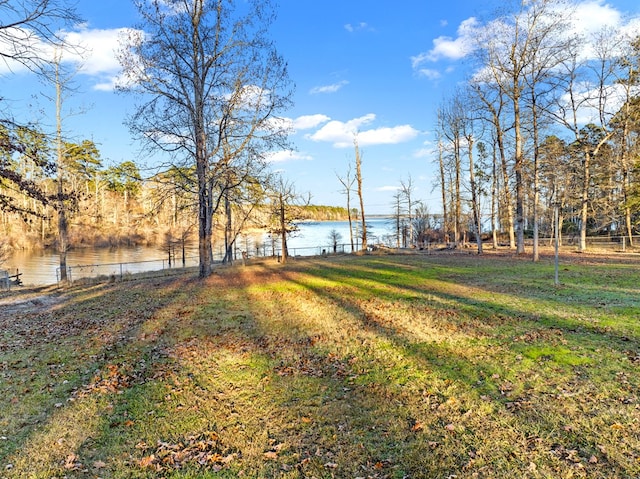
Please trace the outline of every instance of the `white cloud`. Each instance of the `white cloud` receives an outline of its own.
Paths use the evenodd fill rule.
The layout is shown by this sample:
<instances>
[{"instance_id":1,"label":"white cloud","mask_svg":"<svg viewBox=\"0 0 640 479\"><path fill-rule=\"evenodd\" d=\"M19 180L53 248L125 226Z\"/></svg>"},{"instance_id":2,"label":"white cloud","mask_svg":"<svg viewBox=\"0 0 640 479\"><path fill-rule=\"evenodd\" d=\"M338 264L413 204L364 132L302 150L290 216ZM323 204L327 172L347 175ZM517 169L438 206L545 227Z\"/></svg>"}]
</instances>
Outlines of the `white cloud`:
<instances>
[{"instance_id":1,"label":"white cloud","mask_svg":"<svg viewBox=\"0 0 640 479\"><path fill-rule=\"evenodd\" d=\"M435 143L430 139L426 139L423 143L422 147L418 149L413 152L412 156L417 159L432 158L437 152L438 147L437 143Z\"/></svg>"},{"instance_id":2,"label":"white cloud","mask_svg":"<svg viewBox=\"0 0 640 479\"><path fill-rule=\"evenodd\" d=\"M121 83L118 77L111 77L108 81L100 82L96 83L92 88L97 91L102 91L109 92L114 91L117 85Z\"/></svg>"},{"instance_id":3,"label":"white cloud","mask_svg":"<svg viewBox=\"0 0 640 479\"><path fill-rule=\"evenodd\" d=\"M358 134L358 143L363 146L369 145L388 144L399 144L410 140L416 137L419 133L418 131L409 125L401 125L394 127L386 127L363 131Z\"/></svg>"},{"instance_id":4,"label":"white cloud","mask_svg":"<svg viewBox=\"0 0 640 479\"><path fill-rule=\"evenodd\" d=\"M335 148L345 148L352 147L355 139L356 135L360 146L388 144L396 144L408 141L416 137L420 133L409 125L403 125L392 127L385 127L369 129L363 129L364 126L369 124L375 120L375 114L368 114L361 117L350 120L346 122L335 120L330 121L314 133L306 136L309 140L332 143Z\"/></svg>"},{"instance_id":5,"label":"white cloud","mask_svg":"<svg viewBox=\"0 0 640 479\"><path fill-rule=\"evenodd\" d=\"M27 64L33 64L37 58L46 59L49 55L49 49L34 32L23 28L8 27L3 30L3 34L0 40L0 49L3 53L3 57L0 61L0 75L9 72L15 73L27 70L27 66L23 62L11 59L10 57L25 59Z\"/></svg>"},{"instance_id":6,"label":"white cloud","mask_svg":"<svg viewBox=\"0 0 640 479\"><path fill-rule=\"evenodd\" d=\"M117 54L123 39L134 35L139 37L145 35L141 31L128 28L106 29L91 29L81 24L77 30L63 33L64 38L72 47L64 51L63 61L75 64L79 73L96 79L92 89L100 91L113 91L118 84L124 84L126 80L123 75L121 67Z\"/></svg>"},{"instance_id":7,"label":"white cloud","mask_svg":"<svg viewBox=\"0 0 640 479\"><path fill-rule=\"evenodd\" d=\"M283 150L281 151L273 152L265 156L265 160L269 163L280 163L292 161L309 161L313 159L310 155L305 154L301 154L292 150Z\"/></svg>"},{"instance_id":8,"label":"white cloud","mask_svg":"<svg viewBox=\"0 0 640 479\"><path fill-rule=\"evenodd\" d=\"M322 114L316 114L312 115L304 115L292 120L292 126L296 131L309 129L314 128L330 120L330 117Z\"/></svg>"},{"instance_id":9,"label":"white cloud","mask_svg":"<svg viewBox=\"0 0 640 479\"><path fill-rule=\"evenodd\" d=\"M582 50L579 56L584 60L596 58L603 40L602 35L609 37L613 35L627 36L634 39L637 35L640 28L640 17L624 18L621 12L617 10L602 0L589 0L584 2L577 4L574 15L572 15L572 29L567 33L575 35L582 35Z\"/></svg>"},{"instance_id":10,"label":"white cloud","mask_svg":"<svg viewBox=\"0 0 640 479\"><path fill-rule=\"evenodd\" d=\"M588 34L596 33L605 27L617 27L621 25L622 21L622 17L620 12L612 7L603 0L590 0L578 3L577 2L575 11L572 16L574 31L573 33Z\"/></svg>"},{"instance_id":11,"label":"white cloud","mask_svg":"<svg viewBox=\"0 0 640 479\"><path fill-rule=\"evenodd\" d=\"M422 76L430 80L436 80L441 79L442 75L438 70L425 68L422 68L417 71L418 75Z\"/></svg>"},{"instance_id":12,"label":"white cloud","mask_svg":"<svg viewBox=\"0 0 640 479\"><path fill-rule=\"evenodd\" d=\"M356 24L353 24L349 23L344 25L345 30L346 30L351 33L355 32L356 31L373 31L375 30L371 27L365 22L360 22Z\"/></svg>"},{"instance_id":13,"label":"white cloud","mask_svg":"<svg viewBox=\"0 0 640 479\"><path fill-rule=\"evenodd\" d=\"M116 53L119 43L119 38L129 30L124 28L116 29L94 29L82 28L80 31L68 32L65 36L65 40L73 45L79 45L86 52L81 51L77 53L72 52L65 54L65 59L80 64L80 72L92 76L99 76L106 73L111 74L116 74L120 69L120 65L117 58Z\"/></svg>"},{"instance_id":14,"label":"white cloud","mask_svg":"<svg viewBox=\"0 0 640 479\"><path fill-rule=\"evenodd\" d=\"M69 46L63 49L61 58L62 62L74 65L77 69L78 73L97 78L94 89L99 90L112 90L119 78L121 68L116 55L120 38L133 30L125 28L113 29L90 29L82 23L73 31L60 31L61 36ZM0 45L2 51L12 54L18 54L22 51L26 50L44 60L51 60L58 55L53 45L44 43L34 32L27 30L16 29L12 36L19 41L10 45ZM7 70L16 71L24 70L24 66L16 62L4 62L0 67L0 73Z\"/></svg>"},{"instance_id":15,"label":"white cloud","mask_svg":"<svg viewBox=\"0 0 640 479\"><path fill-rule=\"evenodd\" d=\"M334 93L338 91L343 87L349 84L348 80L345 80L329 85L315 87L310 90L310 94Z\"/></svg>"},{"instance_id":16,"label":"white cloud","mask_svg":"<svg viewBox=\"0 0 640 479\"><path fill-rule=\"evenodd\" d=\"M487 35L491 35L510 28L507 17L497 18L487 24L482 24L473 16L460 23L455 37L447 36L441 36L434 39L432 49L411 57L412 66L418 74L430 79L437 79L441 76L436 70L422 67L426 63L443 60L460 60L471 54L478 45L478 40ZM582 58L593 58L594 47L590 44L594 35L606 28L623 32L630 32L632 37L636 36L640 24L640 20L637 16L626 20L620 11L605 0L571 1L571 25L566 31L567 35L579 34L584 36Z\"/></svg>"},{"instance_id":17,"label":"white cloud","mask_svg":"<svg viewBox=\"0 0 640 479\"><path fill-rule=\"evenodd\" d=\"M293 124L294 120L290 119L290 118L273 116L267 119L266 123L268 128L275 130L291 132L293 131Z\"/></svg>"},{"instance_id":18,"label":"white cloud","mask_svg":"<svg viewBox=\"0 0 640 479\"><path fill-rule=\"evenodd\" d=\"M292 134L302 130L307 130L315 128L329 121L331 117L321 114L314 114L312 115L304 115L294 119L285 117L271 117L268 121L272 129L287 131Z\"/></svg>"},{"instance_id":19,"label":"white cloud","mask_svg":"<svg viewBox=\"0 0 640 479\"><path fill-rule=\"evenodd\" d=\"M389 186L384 186L376 188L375 190L380 192L391 191L397 191L401 188L400 187L399 185L393 186L387 185Z\"/></svg>"},{"instance_id":20,"label":"white cloud","mask_svg":"<svg viewBox=\"0 0 640 479\"><path fill-rule=\"evenodd\" d=\"M630 38L635 38L638 36L638 32L640 32L640 16L630 19L628 23L621 28L621 32L625 35Z\"/></svg>"},{"instance_id":21,"label":"white cloud","mask_svg":"<svg viewBox=\"0 0 640 479\"><path fill-rule=\"evenodd\" d=\"M429 50L411 58L413 67L417 68L424 63L428 61L433 62L444 59L458 60L468 55L473 51L477 30L480 26L479 22L474 16L463 21L458 28L456 38L445 36L441 36L433 40L433 48Z\"/></svg>"},{"instance_id":22,"label":"white cloud","mask_svg":"<svg viewBox=\"0 0 640 479\"><path fill-rule=\"evenodd\" d=\"M332 143L337 147L348 147L353 145L353 141L361 126L371 122L375 119L375 114L368 114L364 116L344 122L334 120L330 121L317 131L307 137L314 141L328 142Z\"/></svg>"},{"instance_id":23,"label":"white cloud","mask_svg":"<svg viewBox=\"0 0 640 479\"><path fill-rule=\"evenodd\" d=\"M422 148L418 150L417 150L413 153L413 157L419 159L428 158L432 156L434 152L432 148Z\"/></svg>"},{"instance_id":24,"label":"white cloud","mask_svg":"<svg viewBox=\"0 0 640 479\"><path fill-rule=\"evenodd\" d=\"M558 116L563 118L567 124L573 124L573 118L565 112L572 112L570 105L572 101L577 101L579 107L576 111L576 122L580 125L585 125L591 123L599 124L601 112L604 111L605 115L610 118L621 108L626 98L625 86L618 84L612 84L604 87L604 92L601 99L601 93L596 85L584 82L574 91L572 99L567 92L560 99L565 106L563 115L561 111L557 112Z\"/></svg>"},{"instance_id":25,"label":"white cloud","mask_svg":"<svg viewBox=\"0 0 640 479\"><path fill-rule=\"evenodd\" d=\"M260 86L251 84L246 84L236 89L233 93L224 96L235 105L238 105L252 109L258 108L263 105L270 92L271 91Z\"/></svg>"}]
</instances>

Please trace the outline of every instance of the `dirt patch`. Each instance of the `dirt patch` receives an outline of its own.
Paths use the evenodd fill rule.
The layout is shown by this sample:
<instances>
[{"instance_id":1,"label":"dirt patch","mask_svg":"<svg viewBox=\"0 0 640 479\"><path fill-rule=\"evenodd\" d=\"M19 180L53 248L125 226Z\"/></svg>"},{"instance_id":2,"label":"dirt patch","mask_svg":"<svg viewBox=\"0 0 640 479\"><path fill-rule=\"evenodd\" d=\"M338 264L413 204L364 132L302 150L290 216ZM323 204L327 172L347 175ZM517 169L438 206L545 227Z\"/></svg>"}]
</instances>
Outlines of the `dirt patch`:
<instances>
[{"instance_id":1,"label":"dirt patch","mask_svg":"<svg viewBox=\"0 0 640 479\"><path fill-rule=\"evenodd\" d=\"M4 319L19 313L38 313L46 311L52 307L64 301L64 297L50 290L44 289L36 290L21 290L8 292L0 296L0 318Z\"/></svg>"}]
</instances>

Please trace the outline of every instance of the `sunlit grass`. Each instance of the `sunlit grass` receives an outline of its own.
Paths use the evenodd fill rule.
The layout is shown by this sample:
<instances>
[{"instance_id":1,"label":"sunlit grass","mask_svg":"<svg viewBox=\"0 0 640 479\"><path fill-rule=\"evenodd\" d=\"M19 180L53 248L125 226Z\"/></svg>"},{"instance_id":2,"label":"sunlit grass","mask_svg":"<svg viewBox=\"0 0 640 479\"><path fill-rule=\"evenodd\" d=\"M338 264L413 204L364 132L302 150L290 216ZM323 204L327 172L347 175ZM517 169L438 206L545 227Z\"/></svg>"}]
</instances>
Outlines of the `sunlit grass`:
<instances>
[{"instance_id":1,"label":"sunlit grass","mask_svg":"<svg viewBox=\"0 0 640 479\"><path fill-rule=\"evenodd\" d=\"M266 263L223 270L206 281L175 278L73 288L65 292L67 300L38 312L20 314L3 323L0 381L0 477L197 478L259 478L604 477L624 478L640 476L639 362L640 352L637 313L640 273L636 265L579 260L564 266L560 288L553 284L553 264L501 257L404 255L325 258L292 262L285 266Z\"/></svg>"}]
</instances>

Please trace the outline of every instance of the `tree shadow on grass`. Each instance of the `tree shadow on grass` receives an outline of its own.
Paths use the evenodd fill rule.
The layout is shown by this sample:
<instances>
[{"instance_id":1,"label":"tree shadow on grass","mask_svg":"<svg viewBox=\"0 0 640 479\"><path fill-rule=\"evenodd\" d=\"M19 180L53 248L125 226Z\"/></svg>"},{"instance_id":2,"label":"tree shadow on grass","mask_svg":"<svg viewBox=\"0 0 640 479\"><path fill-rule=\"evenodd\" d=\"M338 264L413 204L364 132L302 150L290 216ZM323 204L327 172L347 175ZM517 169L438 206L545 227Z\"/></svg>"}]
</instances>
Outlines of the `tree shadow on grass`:
<instances>
[{"instance_id":1,"label":"tree shadow on grass","mask_svg":"<svg viewBox=\"0 0 640 479\"><path fill-rule=\"evenodd\" d=\"M530 449L532 436L544 447L543 443L553 440L554 444L546 444L550 451L566 462L573 462L577 444L581 445L580 453L605 470L616 471L622 478L627 472L628 463L604 455L598 464L598 453L601 449L594 436L582 437L558 413L553 417L553 401L571 401L571 397L597 392L600 386L611 387L599 378L600 384L594 384L580 376L588 375L586 366L598 360L597 353L605 344L618 351L623 359L630 342L628 337L608 333L608 337L603 339L600 330L590 325L585 326L576 321L560 319L551 315L542 315L452 293L450 287L434 292L432 280L427 288L405 284L397 285L401 290L389 289L389 274L380 274L381 282L375 279L377 272L353 265L351 270L340 268L333 269L330 265L314 272L333 283L352 287L352 294L336 293L330 288L315 286L316 281L297 274L289 275L288 280L297 282L345 310L350 311L363 327L385 338L404 354L414 359L421 368L437 369L442 376L452 381L463 383L466 390L473 391L484 400L490 400L509 427L519 431L516 437ZM415 342L415 337L388 323L384 314L378 316L367 307L367 298L375 298L387 303L392 309L399 301L412 302L426 300L432 303L434 294L443 304L456 305L460 313L439 324L453 323L454 328L467 336L472 328L471 337L481 337L486 334L487 311L493 317L491 328L504 328L506 322L511 322L507 329L511 337L498 335L498 347L505 349L507 364L500 368L495 356L491 354L488 361L461 356L459 349L450 347L446 342L435 343ZM540 360L554 362L555 370L562 369L562 374L552 373L553 381L541 390L539 386L514 392L511 381L503 379L504 369L511 365L520 369L520 376L539 374ZM537 343L544 343L545 355L532 356L529 367L516 366L522 359L522 353L539 350ZM525 449L515 464L527 466ZM572 387L579 387L583 391L574 391ZM634 388L626 387L627 395ZM633 457L625 459L632 463ZM579 409L585 404L576 404ZM637 448L637 442L631 449Z\"/></svg>"},{"instance_id":2,"label":"tree shadow on grass","mask_svg":"<svg viewBox=\"0 0 640 479\"><path fill-rule=\"evenodd\" d=\"M3 387L8 405L3 408L3 434L8 438L0 443L0 462L7 477L51 477L62 474L77 474L86 468L77 461L77 452L93 439L105 425L110 426L114 398L149 375L148 366L162 360L164 344L157 341L171 316L162 317L161 312L182 295L188 282L181 280L153 280L133 283L124 291L121 285L97 285L86 287L75 287L65 292L64 300L36 313L27 312L15 316L0 354L4 361L7 380Z\"/></svg>"},{"instance_id":3,"label":"tree shadow on grass","mask_svg":"<svg viewBox=\"0 0 640 479\"><path fill-rule=\"evenodd\" d=\"M631 467L599 450L592 436L583 438L582 425L571 430L553 407L558 400L584 407L570 387L587 387L580 375L588 374L585 366L560 363L552 347L543 358L526 358L527 348L540 344L571 348L587 340L587 350L603 345L593 330L573 338L572 325L547 316L455 293L455 285L441 278L439 291L421 284L425 277L409 269L409 281L394 281L394 266L377 265L373 268L354 261L347 270L326 263L314 268L255 269L205 281L159 285L159 297L151 304L142 292L108 315L111 331L103 331L99 299L117 303L115 292L96 290L96 301L78 297L83 315L95 328L86 336L87 350L72 361L78 371L85 360L87 369L99 370L76 380L76 400L50 411L20 444L21 454L28 458L26 447L50 445L35 436L56 428L64 434L54 473L80 477L88 475L142 477L366 477L498 477L557 476L580 472L577 465L589 464L591 477L626 477ZM399 309L428 317L441 336L432 341L385 314L385 309ZM93 415L80 436L64 438L70 428L59 419L81 420L82 407ZM200 464L190 445L201 440L217 457L210 464ZM540 379L527 384L527 374L553 380L542 389ZM627 441L628 431L604 429ZM557 323L560 333L544 334ZM156 461L163 453L168 463ZM598 462L588 463L592 453Z\"/></svg>"},{"instance_id":4,"label":"tree shadow on grass","mask_svg":"<svg viewBox=\"0 0 640 479\"><path fill-rule=\"evenodd\" d=\"M465 315L486 322L494 327L517 320L530 321L549 328L557 328L570 332L585 332L604 339L609 343L613 342L623 349L640 348L640 329L634 315L624 313L625 304L632 311L637 304L640 288L616 287L611 278L602 278L598 283L594 282L599 273L590 272L592 279L565 284L560 290L549 282L543 283L540 278L546 274L544 264L527 264L529 276L502 280L492 279L484 264L495 262L494 258L456 262L454 267L450 267L448 262L439 265L433 257L423 257L411 258L410 264L404 264L405 257L371 262L364 257L360 266L355 261L349 270L343 268L338 264L333 267L329 262L324 269L318 271L318 276L334 281L344 281L361 288L364 294L407 300L428 300L436 296L444 303L454 304ZM615 325L613 320L603 324L604 320L591 317L595 312L617 319L619 324ZM575 314L566 315L562 314L566 309L577 310ZM617 314L607 306L623 310L623 314ZM576 278L583 277L583 272L579 270L574 272ZM627 274L623 272L621 281L628 282ZM377 277L377 281L367 286L367 282ZM498 270L509 267L499 263ZM426 290L421 284L429 284ZM399 288L395 292L390 287ZM640 274L636 274L640 283Z\"/></svg>"}]
</instances>

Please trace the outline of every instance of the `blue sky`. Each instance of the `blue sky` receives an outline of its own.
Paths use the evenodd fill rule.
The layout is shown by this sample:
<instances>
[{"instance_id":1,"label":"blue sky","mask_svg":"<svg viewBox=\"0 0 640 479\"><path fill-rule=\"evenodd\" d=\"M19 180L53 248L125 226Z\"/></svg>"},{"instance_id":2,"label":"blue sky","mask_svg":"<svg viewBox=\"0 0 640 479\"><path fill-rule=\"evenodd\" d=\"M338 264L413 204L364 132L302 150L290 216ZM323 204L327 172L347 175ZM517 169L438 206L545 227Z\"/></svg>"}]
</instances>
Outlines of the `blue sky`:
<instances>
[{"instance_id":1,"label":"blue sky","mask_svg":"<svg viewBox=\"0 0 640 479\"><path fill-rule=\"evenodd\" d=\"M503 2L472 0L435 1L427 0L403 0L393 3L376 0L279 0L278 19L270 32L280 53L288 63L290 76L296 86L293 108L285 114L296 128L291 140L296 150L273 155L273 168L295 183L298 193L311 192L313 204L346 206L336 174L343 176L354 159L353 132L358 131L363 161L365 212L380 214L392 211L393 197L400 182L411 177L415 188L414 197L423 200L433 213L440 211L439 194L435 189L434 136L435 112L442 100L469 74L469 26L489 20ZM91 50L75 80L78 91L64 103L73 111L64 120L66 134L76 140L93 139L99 147L105 166L139 158L139 145L134 143L122 120L132 112L132 98L113 93L113 83L118 74L118 65L113 52L120 29L134 26L138 18L130 0L79 0L77 9L87 23L73 32L75 39L83 41ZM15 68L10 74L0 67L2 96L10 100L5 103L26 118L53 123L54 107L45 97L53 94L53 87L37 81L28 73ZM602 24L621 25L640 14L638 0L591 0L580 2L577 14L581 28L594 29Z\"/></svg>"}]
</instances>

